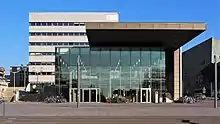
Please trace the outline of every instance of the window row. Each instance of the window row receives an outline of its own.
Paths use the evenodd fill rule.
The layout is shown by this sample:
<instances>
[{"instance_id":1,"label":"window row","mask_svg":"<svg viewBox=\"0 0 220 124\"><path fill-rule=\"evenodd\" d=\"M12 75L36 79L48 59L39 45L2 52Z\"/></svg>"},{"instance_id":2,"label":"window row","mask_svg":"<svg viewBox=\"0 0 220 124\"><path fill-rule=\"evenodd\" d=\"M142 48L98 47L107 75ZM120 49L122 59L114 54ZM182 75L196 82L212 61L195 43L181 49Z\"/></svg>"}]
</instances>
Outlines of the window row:
<instances>
[{"instance_id":1,"label":"window row","mask_svg":"<svg viewBox=\"0 0 220 124\"><path fill-rule=\"evenodd\" d=\"M29 72L29 75L55 75L55 73L53 72Z\"/></svg>"},{"instance_id":2,"label":"window row","mask_svg":"<svg viewBox=\"0 0 220 124\"><path fill-rule=\"evenodd\" d=\"M85 23L73 22L29 22L29 26L85 26Z\"/></svg>"},{"instance_id":3,"label":"window row","mask_svg":"<svg viewBox=\"0 0 220 124\"><path fill-rule=\"evenodd\" d=\"M29 35L32 36L86 36L86 32L30 32Z\"/></svg>"},{"instance_id":4,"label":"window row","mask_svg":"<svg viewBox=\"0 0 220 124\"><path fill-rule=\"evenodd\" d=\"M29 62L29 65L55 65L55 62Z\"/></svg>"},{"instance_id":5,"label":"window row","mask_svg":"<svg viewBox=\"0 0 220 124\"><path fill-rule=\"evenodd\" d=\"M29 42L29 45L34 46L86 46L90 44L87 42Z\"/></svg>"},{"instance_id":6,"label":"window row","mask_svg":"<svg viewBox=\"0 0 220 124\"><path fill-rule=\"evenodd\" d=\"M87 48L77 48L73 47L75 48L57 48L57 52L56 57L61 57L69 66L77 65L76 61L79 54L83 65L88 66L95 66L114 67L118 69L120 68L118 67L126 67L126 70L130 68L135 69L141 67L141 66L146 67L161 67L161 68L165 67L165 59L166 59L165 55L165 51L159 49L159 50L149 48L149 49L145 48L141 48L129 49L124 50L124 48L118 48L116 51L115 48L107 50L103 49L98 49L98 50ZM161 69L151 68L155 71L161 71ZM146 72L150 69L146 68Z\"/></svg>"},{"instance_id":7,"label":"window row","mask_svg":"<svg viewBox=\"0 0 220 124\"><path fill-rule=\"evenodd\" d=\"M34 56L43 56L41 55L45 56L48 56L55 55L55 52L30 52L29 55Z\"/></svg>"}]
</instances>

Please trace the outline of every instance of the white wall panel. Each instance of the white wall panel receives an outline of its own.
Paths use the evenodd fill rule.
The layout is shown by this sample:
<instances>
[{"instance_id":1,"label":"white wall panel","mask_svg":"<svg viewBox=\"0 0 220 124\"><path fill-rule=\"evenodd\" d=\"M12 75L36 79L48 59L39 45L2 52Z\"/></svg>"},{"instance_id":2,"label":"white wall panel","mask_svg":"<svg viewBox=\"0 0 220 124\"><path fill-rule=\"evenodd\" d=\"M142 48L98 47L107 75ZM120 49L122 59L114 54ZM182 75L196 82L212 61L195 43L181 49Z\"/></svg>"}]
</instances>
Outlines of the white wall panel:
<instances>
[{"instance_id":1,"label":"white wall panel","mask_svg":"<svg viewBox=\"0 0 220 124\"><path fill-rule=\"evenodd\" d=\"M55 65L29 65L29 72L55 72Z\"/></svg>"},{"instance_id":2,"label":"white wall panel","mask_svg":"<svg viewBox=\"0 0 220 124\"><path fill-rule=\"evenodd\" d=\"M37 13L29 13L29 21L32 22L118 22L119 20L119 18L118 13L114 12L39 12Z\"/></svg>"},{"instance_id":3,"label":"white wall panel","mask_svg":"<svg viewBox=\"0 0 220 124\"><path fill-rule=\"evenodd\" d=\"M55 56L29 56L29 62L55 62Z\"/></svg>"},{"instance_id":4,"label":"white wall panel","mask_svg":"<svg viewBox=\"0 0 220 124\"><path fill-rule=\"evenodd\" d=\"M85 26L29 26L29 32L86 32L86 30Z\"/></svg>"},{"instance_id":5,"label":"white wall panel","mask_svg":"<svg viewBox=\"0 0 220 124\"><path fill-rule=\"evenodd\" d=\"M55 46L29 46L29 52L55 52Z\"/></svg>"},{"instance_id":6,"label":"white wall panel","mask_svg":"<svg viewBox=\"0 0 220 124\"><path fill-rule=\"evenodd\" d=\"M55 82L55 75L37 75L39 76L35 75L29 75L29 82L32 83L38 83L36 82L41 83L54 82Z\"/></svg>"},{"instance_id":7,"label":"white wall panel","mask_svg":"<svg viewBox=\"0 0 220 124\"><path fill-rule=\"evenodd\" d=\"M29 36L29 42L33 42L37 41L40 42L44 41L44 42L48 41L52 41L54 42L58 41L59 42L64 41L69 42L73 41L71 42L77 41L75 42L80 41L85 41L83 42L87 41L88 41L88 40L87 36Z\"/></svg>"}]
</instances>

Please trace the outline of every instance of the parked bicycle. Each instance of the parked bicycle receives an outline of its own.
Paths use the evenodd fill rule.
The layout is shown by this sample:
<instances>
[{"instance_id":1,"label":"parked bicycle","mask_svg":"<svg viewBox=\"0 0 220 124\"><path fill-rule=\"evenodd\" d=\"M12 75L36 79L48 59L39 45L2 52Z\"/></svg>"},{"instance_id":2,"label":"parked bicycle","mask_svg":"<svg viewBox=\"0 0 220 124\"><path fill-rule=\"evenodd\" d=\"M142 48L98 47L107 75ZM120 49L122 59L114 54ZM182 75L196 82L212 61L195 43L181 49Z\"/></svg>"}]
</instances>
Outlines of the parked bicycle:
<instances>
[{"instance_id":1,"label":"parked bicycle","mask_svg":"<svg viewBox=\"0 0 220 124\"><path fill-rule=\"evenodd\" d=\"M47 96L44 100L45 103L65 103L67 101L64 97L60 95L61 96Z\"/></svg>"},{"instance_id":2,"label":"parked bicycle","mask_svg":"<svg viewBox=\"0 0 220 124\"><path fill-rule=\"evenodd\" d=\"M183 99L183 103L195 104L196 103L196 99L194 97L188 96L184 96Z\"/></svg>"},{"instance_id":3,"label":"parked bicycle","mask_svg":"<svg viewBox=\"0 0 220 124\"><path fill-rule=\"evenodd\" d=\"M205 101L206 97L204 94L200 93L196 94L194 95L196 96L194 96L196 100L197 103L203 103Z\"/></svg>"}]
</instances>

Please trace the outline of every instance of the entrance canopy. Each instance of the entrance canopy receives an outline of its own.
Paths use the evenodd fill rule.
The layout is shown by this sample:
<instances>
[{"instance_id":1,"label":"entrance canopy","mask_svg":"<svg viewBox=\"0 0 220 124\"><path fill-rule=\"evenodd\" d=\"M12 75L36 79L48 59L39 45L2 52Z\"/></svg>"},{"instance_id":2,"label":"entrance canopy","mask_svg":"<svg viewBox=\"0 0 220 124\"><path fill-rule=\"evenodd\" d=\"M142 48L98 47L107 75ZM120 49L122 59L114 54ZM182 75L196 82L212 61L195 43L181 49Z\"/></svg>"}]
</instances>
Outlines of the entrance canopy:
<instances>
[{"instance_id":1,"label":"entrance canopy","mask_svg":"<svg viewBox=\"0 0 220 124\"><path fill-rule=\"evenodd\" d=\"M147 46L159 46L167 48L178 48L194 38L206 30L206 24L204 23L135 23L113 22L92 22L86 24L86 29L89 42L90 46L93 47L118 47L127 47L125 46L131 47L138 46L136 47Z\"/></svg>"}]
</instances>

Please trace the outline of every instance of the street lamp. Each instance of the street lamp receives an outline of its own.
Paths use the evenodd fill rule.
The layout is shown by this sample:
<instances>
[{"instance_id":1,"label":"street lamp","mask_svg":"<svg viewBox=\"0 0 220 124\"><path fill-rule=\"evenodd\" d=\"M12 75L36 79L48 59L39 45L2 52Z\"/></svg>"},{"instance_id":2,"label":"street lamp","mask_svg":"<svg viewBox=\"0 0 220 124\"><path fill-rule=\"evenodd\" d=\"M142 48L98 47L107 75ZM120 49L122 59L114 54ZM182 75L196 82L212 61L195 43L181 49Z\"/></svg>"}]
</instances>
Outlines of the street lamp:
<instances>
[{"instance_id":1,"label":"street lamp","mask_svg":"<svg viewBox=\"0 0 220 124\"><path fill-rule=\"evenodd\" d=\"M14 77L13 81L14 79L13 84L13 90L15 93L16 80L16 72L17 74L20 69L19 69L17 66L15 71L12 66L11 71L13 74L13 79Z\"/></svg>"},{"instance_id":2,"label":"street lamp","mask_svg":"<svg viewBox=\"0 0 220 124\"><path fill-rule=\"evenodd\" d=\"M22 65L24 64L21 64L21 68L23 72L23 78L24 88L26 88L26 70L24 66Z\"/></svg>"},{"instance_id":3,"label":"street lamp","mask_svg":"<svg viewBox=\"0 0 220 124\"><path fill-rule=\"evenodd\" d=\"M217 95L218 93L217 88L217 84L218 80L217 75L217 62L218 64L217 60L217 56L215 55L214 56L215 71L215 84L214 89L215 87L214 92L214 108L218 108L218 103L217 98L218 100Z\"/></svg>"},{"instance_id":4,"label":"street lamp","mask_svg":"<svg viewBox=\"0 0 220 124\"><path fill-rule=\"evenodd\" d=\"M77 88L77 108L79 108L80 98L80 88L81 74L80 68L82 61L81 63L80 57L78 54L77 59L77 83L78 81ZM69 72L69 102L72 102L72 84L73 74L73 70L72 72L68 66Z\"/></svg>"},{"instance_id":5,"label":"street lamp","mask_svg":"<svg viewBox=\"0 0 220 124\"><path fill-rule=\"evenodd\" d=\"M80 83L81 79L80 66L81 64L80 57L78 54L77 61L77 81L78 79L77 92L78 92L77 95L77 108L79 108L80 98Z\"/></svg>"}]
</instances>

